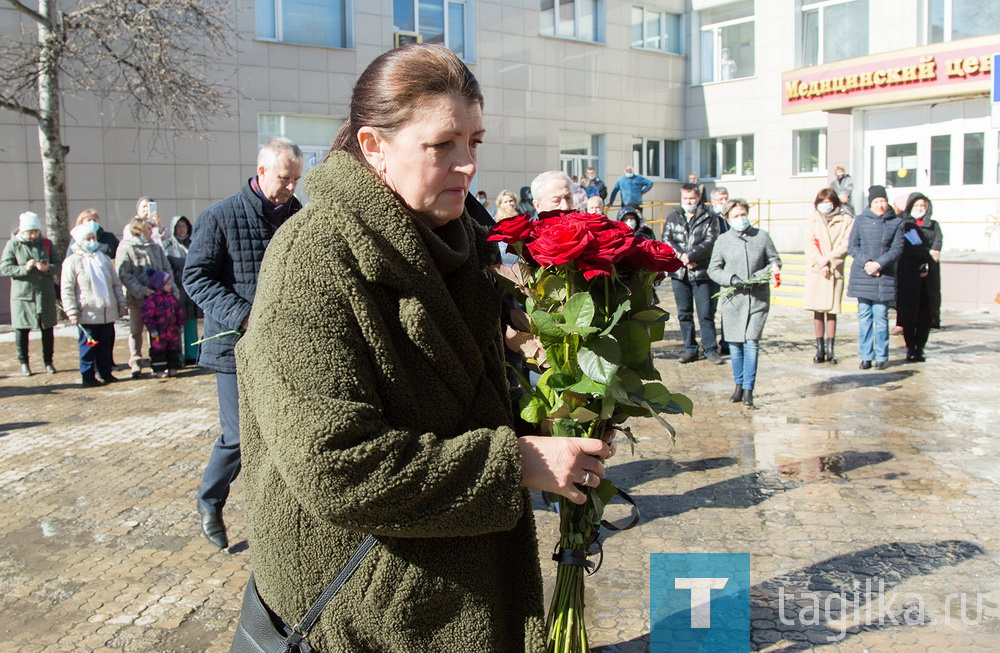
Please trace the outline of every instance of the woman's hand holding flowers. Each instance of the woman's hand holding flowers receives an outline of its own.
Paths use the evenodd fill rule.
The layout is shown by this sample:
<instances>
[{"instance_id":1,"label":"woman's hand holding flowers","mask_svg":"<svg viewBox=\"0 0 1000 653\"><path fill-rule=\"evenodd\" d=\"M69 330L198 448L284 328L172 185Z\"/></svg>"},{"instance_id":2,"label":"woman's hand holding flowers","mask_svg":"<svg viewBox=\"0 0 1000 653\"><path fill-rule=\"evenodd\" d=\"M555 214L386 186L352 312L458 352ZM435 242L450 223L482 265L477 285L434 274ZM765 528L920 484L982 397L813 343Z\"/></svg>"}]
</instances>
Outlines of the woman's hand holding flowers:
<instances>
[{"instance_id":1,"label":"woman's hand holding flowers","mask_svg":"<svg viewBox=\"0 0 1000 653\"><path fill-rule=\"evenodd\" d=\"M523 462L523 476L522 483L525 487L558 494L577 504L583 504L588 498L576 485L598 486L605 473L603 460L613 455L611 448L601 439L589 438L534 436L525 436L518 439Z\"/></svg>"}]
</instances>

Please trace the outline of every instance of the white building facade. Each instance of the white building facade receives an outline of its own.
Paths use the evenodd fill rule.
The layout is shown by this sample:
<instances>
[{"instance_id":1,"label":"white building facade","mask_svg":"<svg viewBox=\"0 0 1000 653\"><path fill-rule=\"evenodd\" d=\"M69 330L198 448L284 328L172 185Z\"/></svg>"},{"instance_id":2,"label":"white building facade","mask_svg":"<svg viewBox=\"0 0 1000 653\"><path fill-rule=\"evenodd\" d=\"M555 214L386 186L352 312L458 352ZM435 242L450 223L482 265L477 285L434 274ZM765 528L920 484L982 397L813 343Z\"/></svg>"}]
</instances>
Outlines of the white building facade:
<instances>
[{"instance_id":1,"label":"white building facade","mask_svg":"<svg viewBox=\"0 0 1000 653\"><path fill-rule=\"evenodd\" d=\"M990 118L991 50L1000 52L1000 3L990 0L524 0L237 0L230 12L239 32L238 53L221 66L239 91L232 104L233 119L216 120L207 139L178 133L169 151L149 152L149 132L136 125L120 107L103 106L91 97L66 98L63 125L68 153L69 222L83 209L95 207L117 233L132 216L138 196L156 197L161 214L195 217L210 204L236 192L253 173L257 147L273 135L286 135L304 147L311 166L320 161L346 114L352 83L370 61L402 38L444 43L463 57L484 87L487 134L475 187L495 196L502 188L517 191L541 171L559 167L574 175L593 165L611 188L626 163L656 182L647 202L677 202L679 185L694 170L709 187L720 186L759 205L752 213L767 225L782 251L801 251L801 226L817 191L828 185L835 165L843 165L855 179L855 206L864 203L864 191L871 183L891 184L890 197L919 188L935 201L935 215L944 225L947 249L1000 249L1000 228L987 235L988 217L1000 214L998 179L1000 133ZM0 111L0 217L10 227L23 210L44 211L37 129L31 119ZM933 55L943 82L918 81L788 99L788 89L841 78L916 65ZM12 9L0 8L0 31L18 32L24 19ZM947 68L957 59L964 75L957 84ZM8 284L0 284L0 311L6 311ZM646 217L663 217L659 206Z\"/></svg>"}]
</instances>

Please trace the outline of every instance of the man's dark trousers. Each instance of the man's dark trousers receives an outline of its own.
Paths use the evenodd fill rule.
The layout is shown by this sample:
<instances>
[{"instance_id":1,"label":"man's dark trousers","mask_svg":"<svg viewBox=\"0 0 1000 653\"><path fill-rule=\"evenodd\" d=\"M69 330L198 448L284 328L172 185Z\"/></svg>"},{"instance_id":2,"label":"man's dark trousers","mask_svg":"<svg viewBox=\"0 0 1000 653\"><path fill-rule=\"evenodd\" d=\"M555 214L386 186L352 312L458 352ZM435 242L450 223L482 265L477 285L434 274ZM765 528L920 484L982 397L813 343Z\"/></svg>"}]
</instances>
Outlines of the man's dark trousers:
<instances>
[{"instance_id":1,"label":"man's dark trousers","mask_svg":"<svg viewBox=\"0 0 1000 653\"><path fill-rule=\"evenodd\" d=\"M697 353L698 347L694 331L694 310L697 309L702 346L706 355L717 352L717 340L712 303L713 284L710 279L692 280L688 277L684 279L671 279L675 300L678 320L686 353Z\"/></svg>"},{"instance_id":2,"label":"man's dark trousers","mask_svg":"<svg viewBox=\"0 0 1000 653\"><path fill-rule=\"evenodd\" d=\"M204 473L201 487L198 496L199 504L204 508L213 512L221 511L229 495L230 486L241 470L241 461L237 375L228 373L216 373L220 419L222 431L214 446Z\"/></svg>"}]
</instances>

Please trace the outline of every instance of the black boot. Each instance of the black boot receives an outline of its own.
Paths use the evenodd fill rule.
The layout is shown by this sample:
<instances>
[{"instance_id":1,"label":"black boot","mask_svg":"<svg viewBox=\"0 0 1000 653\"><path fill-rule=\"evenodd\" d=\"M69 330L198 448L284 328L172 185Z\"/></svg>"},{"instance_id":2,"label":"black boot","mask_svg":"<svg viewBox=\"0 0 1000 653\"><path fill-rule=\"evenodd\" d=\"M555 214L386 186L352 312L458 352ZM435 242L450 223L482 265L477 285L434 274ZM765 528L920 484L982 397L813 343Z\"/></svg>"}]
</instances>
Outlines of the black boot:
<instances>
[{"instance_id":1,"label":"black boot","mask_svg":"<svg viewBox=\"0 0 1000 653\"><path fill-rule=\"evenodd\" d=\"M738 403L743 399L744 393L741 385L736 385L734 393L731 395L730 400L733 403Z\"/></svg>"},{"instance_id":2,"label":"black boot","mask_svg":"<svg viewBox=\"0 0 1000 653\"><path fill-rule=\"evenodd\" d=\"M753 397L753 390L743 390L742 397L742 401L744 405L749 408L754 408Z\"/></svg>"},{"instance_id":3,"label":"black boot","mask_svg":"<svg viewBox=\"0 0 1000 653\"><path fill-rule=\"evenodd\" d=\"M202 533L210 543L219 548L224 549L228 547L228 541L225 524L222 518L221 510L217 512L206 509L198 502L198 512L200 516Z\"/></svg>"},{"instance_id":4,"label":"black boot","mask_svg":"<svg viewBox=\"0 0 1000 653\"><path fill-rule=\"evenodd\" d=\"M821 363L826 362L827 358L824 347L824 341L822 337L816 339L816 344L817 348L816 353L813 359L813 363Z\"/></svg>"},{"instance_id":5,"label":"black boot","mask_svg":"<svg viewBox=\"0 0 1000 653\"><path fill-rule=\"evenodd\" d=\"M826 359L828 363L833 364L838 364L839 362L835 355L835 338L828 338L826 341Z\"/></svg>"}]
</instances>

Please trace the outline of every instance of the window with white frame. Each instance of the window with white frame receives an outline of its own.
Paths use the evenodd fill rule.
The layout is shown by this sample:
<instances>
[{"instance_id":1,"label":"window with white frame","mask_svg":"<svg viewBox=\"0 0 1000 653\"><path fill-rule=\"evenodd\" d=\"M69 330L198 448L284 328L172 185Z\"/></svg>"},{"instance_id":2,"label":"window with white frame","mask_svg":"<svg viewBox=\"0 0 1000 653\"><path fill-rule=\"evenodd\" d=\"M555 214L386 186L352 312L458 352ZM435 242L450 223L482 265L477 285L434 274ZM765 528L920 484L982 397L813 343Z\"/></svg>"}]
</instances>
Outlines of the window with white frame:
<instances>
[{"instance_id":1,"label":"window with white frame","mask_svg":"<svg viewBox=\"0 0 1000 653\"><path fill-rule=\"evenodd\" d=\"M351 20L351 0L256 0L256 35L258 39L302 45L336 48L353 48L353 40Z\"/></svg>"},{"instance_id":2,"label":"window with white frame","mask_svg":"<svg viewBox=\"0 0 1000 653\"><path fill-rule=\"evenodd\" d=\"M648 177L667 179L680 179L681 142L677 140L663 139L648 139L634 136L632 148L632 158L631 162L636 173Z\"/></svg>"},{"instance_id":3,"label":"window with white frame","mask_svg":"<svg viewBox=\"0 0 1000 653\"><path fill-rule=\"evenodd\" d=\"M727 137L700 139L698 151L699 155L699 178L745 177L754 175L754 135L747 134Z\"/></svg>"},{"instance_id":4,"label":"window with white frame","mask_svg":"<svg viewBox=\"0 0 1000 653\"><path fill-rule=\"evenodd\" d=\"M603 30L604 22L603 17L604 5L603 0L540 0L540 35L554 36L594 42L604 42Z\"/></svg>"},{"instance_id":5,"label":"window with white frame","mask_svg":"<svg viewBox=\"0 0 1000 653\"><path fill-rule=\"evenodd\" d=\"M704 10L699 13L701 28L701 83L737 79L755 75L754 4L753 0L747 0Z\"/></svg>"},{"instance_id":6,"label":"window with white frame","mask_svg":"<svg viewBox=\"0 0 1000 653\"><path fill-rule=\"evenodd\" d=\"M868 54L869 28L869 0L802 0L802 57L804 66L817 65Z\"/></svg>"},{"instance_id":7,"label":"window with white frame","mask_svg":"<svg viewBox=\"0 0 1000 653\"><path fill-rule=\"evenodd\" d=\"M600 162L603 143L603 135L573 132L561 131L559 136L560 152L560 169L571 177L579 177L586 173L587 168L594 168L596 172L601 170Z\"/></svg>"},{"instance_id":8,"label":"window with white frame","mask_svg":"<svg viewBox=\"0 0 1000 653\"><path fill-rule=\"evenodd\" d=\"M420 33L422 42L444 45L465 61L475 61L473 1L469 0L393 0L393 15L394 31Z\"/></svg>"},{"instance_id":9,"label":"window with white frame","mask_svg":"<svg viewBox=\"0 0 1000 653\"><path fill-rule=\"evenodd\" d=\"M1000 33L1000 4L995 0L928 0L928 41L932 43L948 41Z\"/></svg>"},{"instance_id":10,"label":"window with white frame","mask_svg":"<svg viewBox=\"0 0 1000 653\"><path fill-rule=\"evenodd\" d=\"M632 47L634 48L679 54L683 54L681 43L681 16L673 13L657 11L638 6L634 6L632 10Z\"/></svg>"},{"instance_id":11,"label":"window with white frame","mask_svg":"<svg viewBox=\"0 0 1000 653\"><path fill-rule=\"evenodd\" d=\"M794 173L797 175L826 174L827 167L826 148L826 129L809 129L794 132Z\"/></svg>"}]
</instances>

